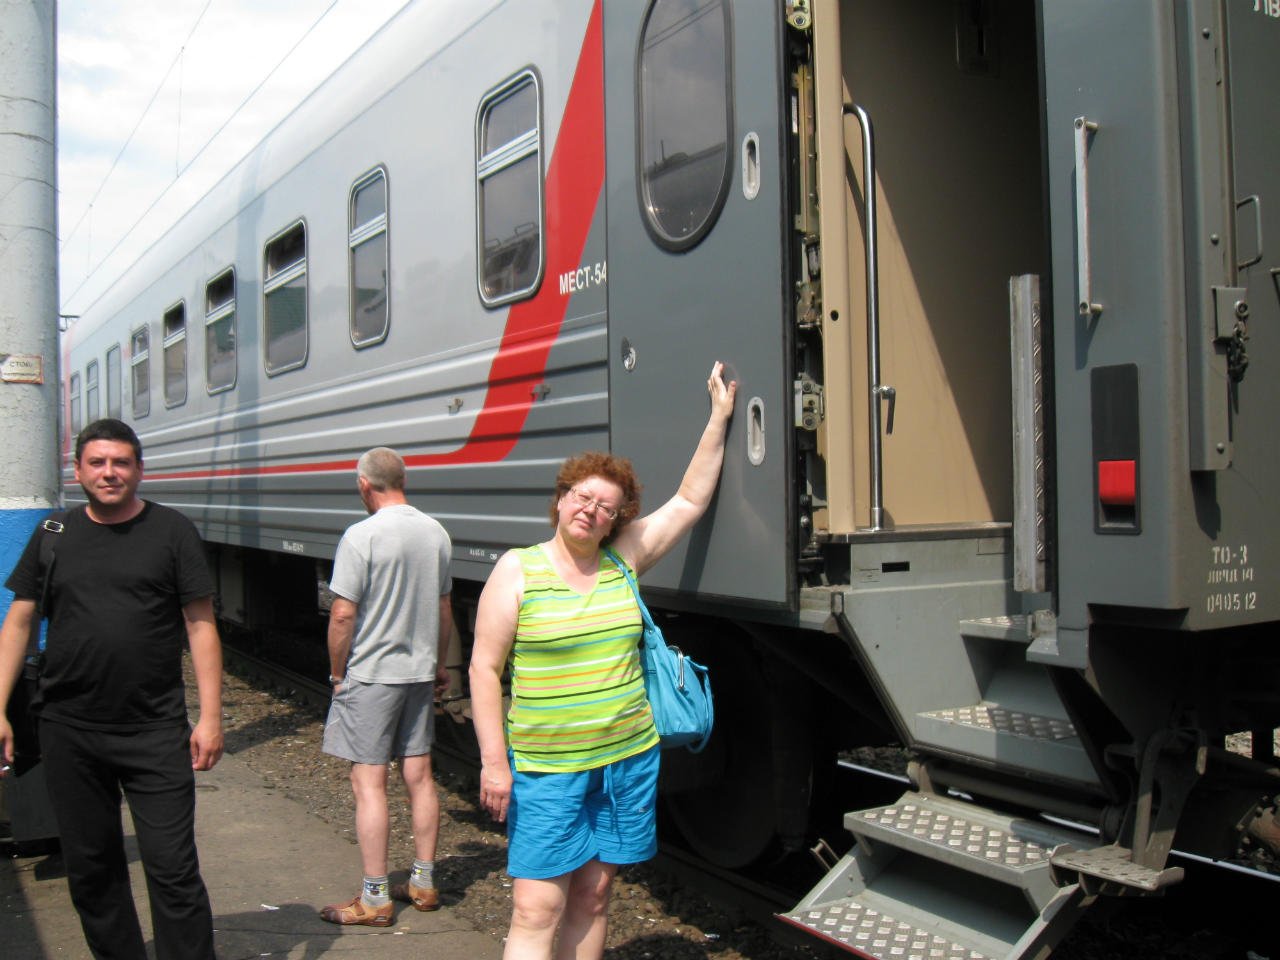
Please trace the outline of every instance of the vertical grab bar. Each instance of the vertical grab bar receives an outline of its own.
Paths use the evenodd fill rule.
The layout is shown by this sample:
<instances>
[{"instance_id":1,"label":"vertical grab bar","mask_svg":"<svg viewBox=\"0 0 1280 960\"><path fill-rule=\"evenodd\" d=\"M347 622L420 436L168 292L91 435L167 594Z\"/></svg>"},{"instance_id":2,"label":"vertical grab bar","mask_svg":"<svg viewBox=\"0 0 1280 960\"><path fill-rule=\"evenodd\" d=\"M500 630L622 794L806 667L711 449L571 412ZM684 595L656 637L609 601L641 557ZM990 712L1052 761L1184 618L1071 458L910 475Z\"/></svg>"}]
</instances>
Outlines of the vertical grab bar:
<instances>
[{"instance_id":1,"label":"vertical grab bar","mask_svg":"<svg viewBox=\"0 0 1280 960\"><path fill-rule=\"evenodd\" d=\"M1081 316L1090 317L1102 314L1102 305L1092 301L1091 280L1088 175L1088 151L1090 135L1097 131L1098 124L1081 116L1074 119L1074 143L1076 186L1077 274L1077 309Z\"/></svg>"},{"instance_id":2,"label":"vertical grab bar","mask_svg":"<svg viewBox=\"0 0 1280 960\"><path fill-rule=\"evenodd\" d=\"M880 336L879 313L875 162L872 125L869 116L861 106L846 103L843 107L844 116L856 116L862 130L863 154L863 176L866 214L864 243L865 253L868 358L870 449L870 510L871 530L883 530L883 480L881 399L894 397L894 389L880 384Z\"/></svg>"}]
</instances>

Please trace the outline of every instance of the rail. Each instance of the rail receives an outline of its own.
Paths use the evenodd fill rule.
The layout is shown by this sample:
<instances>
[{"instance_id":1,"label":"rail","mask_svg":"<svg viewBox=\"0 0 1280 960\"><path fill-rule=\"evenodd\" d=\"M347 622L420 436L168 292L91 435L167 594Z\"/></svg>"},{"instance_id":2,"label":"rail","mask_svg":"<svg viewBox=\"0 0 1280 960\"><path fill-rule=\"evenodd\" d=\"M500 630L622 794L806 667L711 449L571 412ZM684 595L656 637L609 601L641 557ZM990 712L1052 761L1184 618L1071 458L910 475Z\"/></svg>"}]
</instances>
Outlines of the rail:
<instances>
[{"instance_id":1,"label":"rail","mask_svg":"<svg viewBox=\"0 0 1280 960\"><path fill-rule=\"evenodd\" d=\"M883 454L881 402L886 399L890 403L889 428L891 432L896 392L894 388L880 383L881 366L878 276L878 230L876 216L876 188L873 128L868 113L859 105L847 103L843 107L843 115L856 117L861 128L864 194L865 200L864 236L868 358L870 457L870 530L877 531L883 530Z\"/></svg>"}]
</instances>

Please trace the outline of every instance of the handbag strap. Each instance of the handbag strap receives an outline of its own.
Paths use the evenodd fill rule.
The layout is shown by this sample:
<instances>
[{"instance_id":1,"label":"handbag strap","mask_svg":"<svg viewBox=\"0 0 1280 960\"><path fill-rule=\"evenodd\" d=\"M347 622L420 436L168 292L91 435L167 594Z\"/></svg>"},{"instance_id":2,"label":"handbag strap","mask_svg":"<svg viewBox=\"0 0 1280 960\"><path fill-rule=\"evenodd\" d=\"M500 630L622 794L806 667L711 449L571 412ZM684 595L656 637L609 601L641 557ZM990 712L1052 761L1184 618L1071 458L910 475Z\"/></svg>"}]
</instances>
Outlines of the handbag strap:
<instances>
[{"instance_id":1,"label":"handbag strap","mask_svg":"<svg viewBox=\"0 0 1280 960\"><path fill-rule=\"evenodd\" d=\"M49 514L38 526L39 535L38 552L38 572L40 580L39 593L36 603L37 616L44 617L48 612L48 599L53 570L56 560L54 536L64 532L67 511L57 511Z\"/></svg>"},{"instance_id":2,"label":"handbag strap","mask_svg":"<svg viewBox=\"0 0 1280 960\"><path fill-rule=\"evenodd\" d=\"M648 609L641 596L635 579L625 562L612 550L606 548L605 553L624 575L632 590L646 628L653 628L654 624Z\"/></svg>"}]
</instances>

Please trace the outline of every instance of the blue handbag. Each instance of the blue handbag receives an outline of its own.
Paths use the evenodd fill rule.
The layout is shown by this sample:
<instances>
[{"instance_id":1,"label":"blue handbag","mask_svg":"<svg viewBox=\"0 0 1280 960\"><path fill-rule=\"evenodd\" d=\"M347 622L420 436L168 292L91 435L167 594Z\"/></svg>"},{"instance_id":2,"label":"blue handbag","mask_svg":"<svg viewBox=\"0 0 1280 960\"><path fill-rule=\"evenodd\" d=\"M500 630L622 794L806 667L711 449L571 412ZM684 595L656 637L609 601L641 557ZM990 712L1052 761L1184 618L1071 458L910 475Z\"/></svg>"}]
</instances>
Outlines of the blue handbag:
<instances>
[{"instance_id":1,"label":"blue handbag","mask_svg":"<svg viewBox=\"0 0 1280 960\"><path fill-rule=\"evenodd\" d=\"M707 745L714 723L714 706L707 668L689 658L677 647L668 645L659 627L655 624L641 597L635 580L625 563L611 551L607 553L623 573L631 587L643 619L641 658L645 689L663 749L685 746L693 753L699 752Z\"/></svg>"}]
</instances>

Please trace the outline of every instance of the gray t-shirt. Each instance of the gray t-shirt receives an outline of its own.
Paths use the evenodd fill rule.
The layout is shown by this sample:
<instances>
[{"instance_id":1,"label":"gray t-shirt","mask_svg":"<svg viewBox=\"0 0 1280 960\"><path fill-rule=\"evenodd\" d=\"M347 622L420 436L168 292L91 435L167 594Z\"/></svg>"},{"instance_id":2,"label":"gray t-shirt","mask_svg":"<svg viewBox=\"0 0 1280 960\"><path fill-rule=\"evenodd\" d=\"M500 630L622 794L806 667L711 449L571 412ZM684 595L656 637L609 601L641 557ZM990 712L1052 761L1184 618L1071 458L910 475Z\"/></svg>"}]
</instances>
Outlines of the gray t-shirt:
<instances>
[{"instance_id":1,"label":"gray t-shirt","mask_svg":"<svg viewBox=\"0 0 1280 960\"><path fill-rule=\"evenodd\" d=\"M431 681L435 678L439 627L439 598L451 592L451 544L447 533L437 521L408 504L388 506L348 528L338 546L330 588L337 595L357 604L358 612L346 674L362 682L403 683Z\"/></svg>"}]
</instances>

